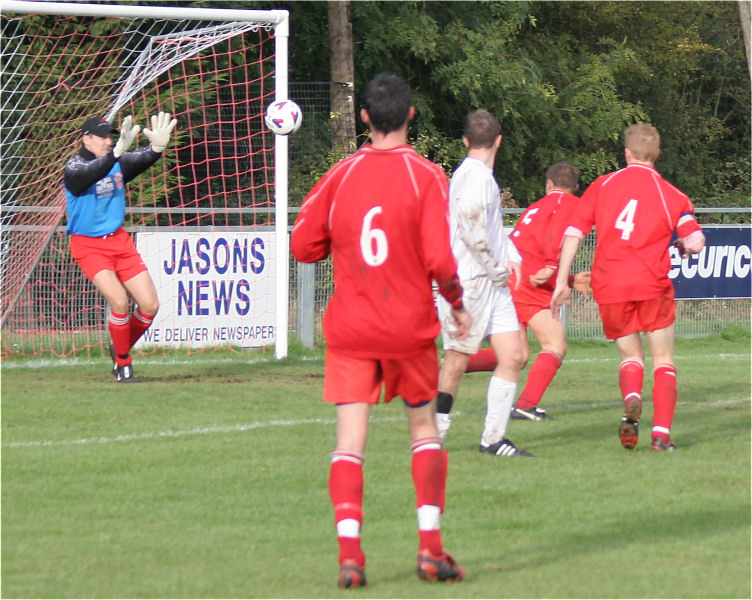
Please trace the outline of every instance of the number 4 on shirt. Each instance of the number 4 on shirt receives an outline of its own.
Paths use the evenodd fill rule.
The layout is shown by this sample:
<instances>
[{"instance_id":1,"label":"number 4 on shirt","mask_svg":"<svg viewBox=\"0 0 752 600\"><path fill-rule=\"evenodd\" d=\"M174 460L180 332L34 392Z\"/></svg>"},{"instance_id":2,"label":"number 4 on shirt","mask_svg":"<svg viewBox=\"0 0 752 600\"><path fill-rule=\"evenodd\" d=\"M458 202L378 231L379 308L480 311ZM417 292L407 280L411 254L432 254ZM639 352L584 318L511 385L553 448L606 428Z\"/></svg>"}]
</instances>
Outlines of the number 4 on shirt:
<instances>
[{"instance_id":1,"label":"number 4 on shirt","mask_svg":"<svg viewBox=\"0 0 752 600\"><path fill-rule=\"evenodd\" d=\"M629 240L631 234L634 229L634 219L638 201L635 199L630 199L627 203L624 208L618 216L615 223L615 228L620 229L621 231L621 240Z\"/></svg>"}]
</instances>

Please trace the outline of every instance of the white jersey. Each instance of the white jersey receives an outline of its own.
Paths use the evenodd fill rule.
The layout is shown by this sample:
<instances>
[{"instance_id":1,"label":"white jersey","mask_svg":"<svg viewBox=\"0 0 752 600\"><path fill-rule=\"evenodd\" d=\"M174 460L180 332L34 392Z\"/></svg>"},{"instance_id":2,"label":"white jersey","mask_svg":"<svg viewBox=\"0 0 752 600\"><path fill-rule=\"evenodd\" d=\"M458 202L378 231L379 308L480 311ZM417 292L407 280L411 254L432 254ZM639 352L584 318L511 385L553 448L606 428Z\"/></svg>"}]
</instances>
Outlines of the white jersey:
<instances>
[{"instance_id":1,"label":"white jersey","mask_svg":"<svg viewBox=\"0 0 752 600\"><path fill-rule=\"evenodd\" d=\"M487 277L498 286L506 280L506 266L509 261L521 263L521 257L512 243L504 232L502 209L499 188L492 171L488 166L478 159L466 157L451 177L449 193L451 247L458 264L458 275L462 283L481 277Z\"/></svg>"},{"instance_id":2,"label":"white jersey","mask_svg":"<svg viewBox=\"0 0 752 600\"><path fill-rule=\"evenodd\" d=\"M490 168L480 160L467 157L455 171L451 179L449 193L451 246L458 265L458 275L464 289L463 302L473 321L469 334L463 341L452 338L453 320L450 306L441 296L436 300L442 328L443 348L471 354L478 350L483 339L490 335L518 330L519 326L510 291L505 285L508 273L505 266L511 261L521 263L521 257L504 231L502 210L498 185Z\"/></svg>"}]
</instances>

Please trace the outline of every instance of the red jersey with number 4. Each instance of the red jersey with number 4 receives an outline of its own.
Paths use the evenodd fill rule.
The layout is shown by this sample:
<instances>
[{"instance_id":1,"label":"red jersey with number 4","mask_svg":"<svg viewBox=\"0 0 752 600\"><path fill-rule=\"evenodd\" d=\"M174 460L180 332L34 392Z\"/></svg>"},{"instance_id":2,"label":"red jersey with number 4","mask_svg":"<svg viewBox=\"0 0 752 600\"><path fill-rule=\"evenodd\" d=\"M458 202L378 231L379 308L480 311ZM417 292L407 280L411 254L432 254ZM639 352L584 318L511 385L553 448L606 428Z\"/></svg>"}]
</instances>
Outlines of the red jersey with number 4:
<instances>
[{"instance_id":1,"label":"red jersey with number 4","mask_svg":"<svg viewBox=\"0 0 752 600\"><path fill-rule=\"evenodd\" d=\"M668 276L670 265L669 245L680 218L686 214L694 215L694 207L686 195L662 178L654 167L638 163L631 163L626 168L597 178L586 190L579 202L571 225L586 235L595 225L597 241L591 280L594 299L600 304L651 299L662 295L672 284Z\"/></svg>"},{"instance_id":2,"label":"red jersey with number 4","mask_svg":"<svg viewBox=\"0 0 752 600\"><path fill-rule=\"evenodd\" d=\"M463 295L449 241L447 178L439 167L420 156L408 145L380 151L366 144L361 150L332 167L307 195L292 232L291 249L298 262L315 262L332 254L335 287L323 321L325 339L332 350L363 358L404 358L433 344L440 330L432 292L432 279L436 280L444 297L452 303Z\"/></svg>"},{"instance_id":3,"label":"red jersey with number 4","mask_svg":"<svg viewBox=\"0 0 752 600\"><path fill-rule=\"evenodd\" d=\"M545 267L558 267L563 236L579 198L559 190L553 190L527 208L520 217L511 235L511 239L523 258L521 267L522 277L521 285L529 282L529 277ZM555 274L545 283L536 287L550 291L554 290L556 278Z\"/></svg>"}]
</instances>

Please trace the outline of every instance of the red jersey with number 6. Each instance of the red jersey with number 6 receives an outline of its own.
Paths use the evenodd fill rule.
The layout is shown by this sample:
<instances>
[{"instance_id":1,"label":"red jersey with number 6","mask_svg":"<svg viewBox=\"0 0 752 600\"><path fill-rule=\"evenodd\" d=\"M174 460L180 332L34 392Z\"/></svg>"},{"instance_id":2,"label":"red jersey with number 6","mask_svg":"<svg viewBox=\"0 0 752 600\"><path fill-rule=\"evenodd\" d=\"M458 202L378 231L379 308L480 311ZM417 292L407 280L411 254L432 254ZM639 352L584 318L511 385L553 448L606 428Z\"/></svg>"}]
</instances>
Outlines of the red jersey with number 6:
<instances>
[{"instance_id":1,"label":"red jersey with number 6","mask_svg":"<svg viewBox=\"0 0 752 600\"><path fill-rule=\"evenodd\" d=\"M462 296L449 239L447 179L442 170L406 145L382 151L366 144L361 150L336 164L323 176L306 197L292 232L291 249L298 262L315 262L331 254L333 259L334 289L323 322L325 339L332 350L361 358L405 358L433 344L440 330L432 292L432 280L438 281L440 292L452 303Z\"/></svg>"},{"instance_id":2,"label":"red jersey with number 6","mask_svg":"<svg viewBox=\"0 0 752 600\"><path fill-rule=\"evenodd\" d=\"M646 164L632 163L625 168L597 178L587 189L578 203L571 225L585 235L595 226L597 240L591 280L594 299L600 304L651 299L662 295L672 284L668 276L670 265L669 245L680 217L694 214L694 207L686 195L662 178L656 169Z\"/></svg>"}]
</instances>

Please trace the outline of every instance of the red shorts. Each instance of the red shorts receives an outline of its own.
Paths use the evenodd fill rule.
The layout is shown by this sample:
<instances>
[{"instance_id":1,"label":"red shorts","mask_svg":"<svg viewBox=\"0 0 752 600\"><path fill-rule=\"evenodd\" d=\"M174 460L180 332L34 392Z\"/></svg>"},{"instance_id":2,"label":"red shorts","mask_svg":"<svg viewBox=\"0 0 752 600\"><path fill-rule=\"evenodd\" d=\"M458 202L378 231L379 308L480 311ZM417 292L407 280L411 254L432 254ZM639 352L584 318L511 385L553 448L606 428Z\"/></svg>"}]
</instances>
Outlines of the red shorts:
<instances>
[{"instance_id":1,"label":"red shorts","mask_svg":"<svg viewBox=\"0 0 752 600\"><path fill-rule=\"evenodd\" d=\"M147 268L137 250L131 237L125 229L121 227L110 235L99 237L91 237L73 234L70 239L70 248L71 254L90 281L102 270L109 270L116 273L120 281L127 281Z\"/></svg>"},{"instance_id":2,"label":"red shorts","mask_svg":"<svg viewBox=\"0 0 752 600\"><path fill-rule=\"evenodd\" d=\"M541 310L550 309L552 296L551 290L530 284L525 282L521 283L519 289L515 290L512 281L510 277L510 289L513 298L514 304L520 324L527 326L530 320Z\"/></svg>"},{"instance_id":3,"label":"red shorts","mask_svg":"<svg viewBox=\"0 0 752 600\"><path fill-rule=\"evenodd\" d=\"M675 313L674 290L672 285L662 296L647 300L600 304L598 306L603 326L603 330L607 339L616 339L637 332L647 332L665 328L674 323Z\"/></svg>"},{"instance_id":4,"label":"red shorts","mask_svg":"<svg viewBox=\"0 0 752 600\"><path fill-rule=\"evenodd\" d=\"M374 404L378 403L383 382L385 388L384 402L389 402L396 396L401 396L408 406L419 406L433 400L438 394L438 379L439 367L436 346L430 345L425 350L406 359L363 359L335 353L327 349L325 358L324 401L336 404L352 403L356 402Z\"/></svg>"}]
</instances>

